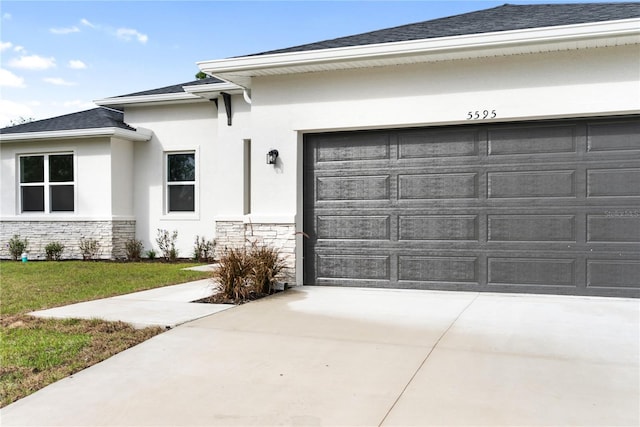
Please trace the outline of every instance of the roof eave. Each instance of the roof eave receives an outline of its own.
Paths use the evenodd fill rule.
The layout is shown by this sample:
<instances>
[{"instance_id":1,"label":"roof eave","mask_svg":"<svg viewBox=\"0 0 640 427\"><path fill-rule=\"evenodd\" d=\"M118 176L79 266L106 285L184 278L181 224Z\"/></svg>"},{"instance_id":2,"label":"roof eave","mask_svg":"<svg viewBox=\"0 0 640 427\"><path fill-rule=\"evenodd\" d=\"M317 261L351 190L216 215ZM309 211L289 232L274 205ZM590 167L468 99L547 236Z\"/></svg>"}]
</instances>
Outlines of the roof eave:
<instances>
[{"instance_id":1,"label":"roof eave","mask_svg":"<svg viewBox=\"0 0 640 427\"><path fill-rule=\"evenodd\" d=\"M251 87L251 78L255 76L285 74L404 64L409 63L478 58L490 56L520 54L554 50L596 47L624 44L640 44L640 18L622 20L496 32L356 46L243 57L198 62L199 69L206 73L244 87Z\"/></svg>"},{"instance_id":2,"label":"roof eave","mask_svg":"<svg viewBox=\"0 0 640 427\"><path fill-rule=\"evenodd\" d=\"M76 129L52 131L32 132L28 132L8 134L0 134L0 143L51 140L87 138L114 137L136 142L137 141L147 141L151 139L152 135L152 131L142 128L135 130L129 130L116 127L106 127L104 128Z\"/></svg>"},{"instance_id":3,"label":"roof eave","mask_svg":"<svg viewBox=\"0 0 640 427\"><path fill-rule=\"evenodd\" d=\"M182 88L184 92L171 93L147 95L137 95L109 98L93 101L99 106L123 108L129 106L163 105L184 103L203 102L217 97L222 92L242 92L242 88L232 83L223 82L225 83L218 83L184 86Z\"/></svg>"},{"instance_id":4,"label":"roof eave","mask_svg":"<svg viewBox=\"0 0 640 427\"><path fill-rule=\"evenodd\" d=\"M183 86L183 90L188 93L195 95L201 98L208 99L216 99L221 93L238 94L242 93L243 88L233 83L225 82L220 83L201 85Z\"/></svg>"},{"instance_id":5,"label":"roof eave","mask_svg":"<svg viewBox=\"0 0 640 427\"><path fill-rule=\"evenodd\" d=\"M205 101L200 97L191 93L179 92L180 93L161 94L134 96L127 96L103 99L94 101L98 106L113 107L121 108L126 106L145 105L149 104L158 105L192 102L198 102Z\"/></svg>"}]
</instances>

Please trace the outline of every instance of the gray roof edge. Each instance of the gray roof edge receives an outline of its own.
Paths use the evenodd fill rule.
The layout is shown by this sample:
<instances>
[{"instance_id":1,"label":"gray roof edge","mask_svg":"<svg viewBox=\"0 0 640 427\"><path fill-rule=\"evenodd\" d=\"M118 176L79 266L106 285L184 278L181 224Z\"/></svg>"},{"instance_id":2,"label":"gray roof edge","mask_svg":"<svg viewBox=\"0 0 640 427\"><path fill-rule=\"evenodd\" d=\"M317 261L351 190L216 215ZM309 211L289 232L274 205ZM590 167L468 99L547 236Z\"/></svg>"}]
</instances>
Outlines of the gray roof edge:
<instances>
[{"instance_id":1,"label":"gray roof edge","mask_svg":"<svg viewBox=\"0 0 640 427\"><path fill-rule=\"evenodd\" d=\"M21 134L74 130L85 129L116 128L131 131L137 131L134 127L130 126L124 122L124 114L121 110L105 107L98 107L91 109L34 121L0 129L0 135Z\"/></svg>"},{"instance_id":2,"label":"gray roof edge","mask_svg":"<svg viewBox=\"0 0 640 427\"><path fill-rule=\"evenodd\" d=\"M640 17L640 2L602 2L598 3L506 4L499 6L423 21L310 43L235 57L237 58L317 50L319 51L333 48L358 46L464 35L478 34L532 28L540 28L585 23L619 20Z\"/></svg>"}]
</instances>

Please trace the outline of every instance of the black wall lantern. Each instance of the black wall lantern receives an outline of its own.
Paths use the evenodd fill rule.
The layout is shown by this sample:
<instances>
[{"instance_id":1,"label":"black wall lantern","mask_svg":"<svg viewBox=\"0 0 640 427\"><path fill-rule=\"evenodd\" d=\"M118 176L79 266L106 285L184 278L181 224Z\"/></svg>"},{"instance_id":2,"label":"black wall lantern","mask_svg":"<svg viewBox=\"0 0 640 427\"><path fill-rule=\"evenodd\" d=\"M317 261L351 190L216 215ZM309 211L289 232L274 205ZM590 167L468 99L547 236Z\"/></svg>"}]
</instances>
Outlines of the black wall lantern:
<instances>
[{"instance_id":1,"label":"black wall lantern","mask_svg":"<svg viewBox=\"0 0 640 427\"><path fill-rule=\"evenodd\" d=\"M274 149L270 151L269 151L266 156L266 163L275 165L277 161L279 154L278 150Z\"/></svg>"}]
</instances>

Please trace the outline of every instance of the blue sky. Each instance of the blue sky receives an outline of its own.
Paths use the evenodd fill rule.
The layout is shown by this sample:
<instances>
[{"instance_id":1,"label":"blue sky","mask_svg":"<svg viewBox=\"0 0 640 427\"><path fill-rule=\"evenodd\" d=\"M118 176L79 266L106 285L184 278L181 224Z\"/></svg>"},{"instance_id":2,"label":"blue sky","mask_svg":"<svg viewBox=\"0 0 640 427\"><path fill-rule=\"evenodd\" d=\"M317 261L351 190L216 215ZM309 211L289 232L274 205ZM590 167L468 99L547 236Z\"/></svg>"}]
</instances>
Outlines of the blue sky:
<instances>
[{"instance_id":1,"label":"blue sky","mask_svg":"<svg viewBox=\"0 0 640 427\"><path fill-rule=\"evenodd\" d=\"M94 100L193 80L198 70L195 61L225 58L291 46L498 6L507 1L187 1L22 1L0 0L0 127L21 116L41 119L91 108ZM510 3L567 3L573 0L545 1L510 1Z\"/></svg>"}]
</instances>

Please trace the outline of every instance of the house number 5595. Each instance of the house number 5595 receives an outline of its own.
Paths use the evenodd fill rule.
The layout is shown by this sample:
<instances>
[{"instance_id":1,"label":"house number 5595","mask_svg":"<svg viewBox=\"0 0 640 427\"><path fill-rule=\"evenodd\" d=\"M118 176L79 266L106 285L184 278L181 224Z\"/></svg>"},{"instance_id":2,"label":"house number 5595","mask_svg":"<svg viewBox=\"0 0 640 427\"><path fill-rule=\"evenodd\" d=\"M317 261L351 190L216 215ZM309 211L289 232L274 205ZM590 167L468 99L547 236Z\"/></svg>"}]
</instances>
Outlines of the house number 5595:
<instances>
[{"instance_id":1,"label":"house number 5595","mask_svg":"<svg viewBox=\"0 0 640 427\"><path fill-rule=\"evenodd\" d=\"M475 111L471 111L467 112L467 120L475 120L492 119L496 117L497 115L496 110L483 110L481 111L477 110Z\"/></svg>"}]
</instances>

